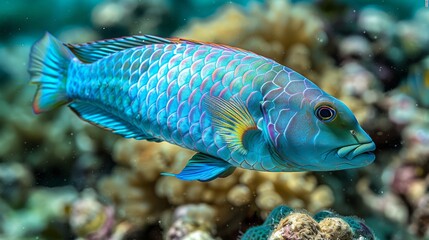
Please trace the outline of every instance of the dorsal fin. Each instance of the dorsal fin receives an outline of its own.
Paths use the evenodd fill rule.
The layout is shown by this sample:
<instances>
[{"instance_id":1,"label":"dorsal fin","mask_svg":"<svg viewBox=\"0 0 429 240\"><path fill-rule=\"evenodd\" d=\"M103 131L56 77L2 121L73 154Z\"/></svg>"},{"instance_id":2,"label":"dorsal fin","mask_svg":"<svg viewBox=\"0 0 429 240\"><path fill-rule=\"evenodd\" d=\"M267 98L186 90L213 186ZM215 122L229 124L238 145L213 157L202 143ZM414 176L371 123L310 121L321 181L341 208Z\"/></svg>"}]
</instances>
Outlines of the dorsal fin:
<instances>
[{"instance_id":1,"label":"dorsal fin","mask_svg":"<svg viewBox=\"0 0 429 240\"><path fill-rule=\"evenodd\" d=\"M92 63L107 56L120 51L127 49L145 45L158 44L176 44L183 43L187 44L204 45L208 45L212 47L238 52L252 53L252 52L235 47L233 47L226 45L192 40L179 38L165 38L149 35L136 35L132 36L97 41L80 44L71 44L65 43L64 45L70 49L76 56L80 60L85 63Z\"/></svg>"},{"instance_id":2,"label":"dorsal fin","mask_svg":"<svg viewBox=\"0 0 429 240\"><path fill-rule=\"evenodd\" d=\"M66 46L75 54L77 58L83 62L87 63L91 63L103 58L114 53L127 49L145 45L156 44L166 44L181 43L180 39L170 39L164 38L148 35L137 35L133 36L118 38L97 41L80 44L63 44Z\"/></svg>"},{"instance_id":3,"label":"dorsal fin","mask_svg":"<svg viewBox=\"0 0 429 240\"><path fill-rule=\"evenodd\" d=\"M168 38L168 40L173 41L176 43L185 43L199 45L206 45L216 48L232 51L239 53L239 52L255 54L256 53L250 52L252 51L247 50L237 47L227 45L218 43L208 42L201 41L188 39L180 38Z\"/></svg>"}]
</instances>

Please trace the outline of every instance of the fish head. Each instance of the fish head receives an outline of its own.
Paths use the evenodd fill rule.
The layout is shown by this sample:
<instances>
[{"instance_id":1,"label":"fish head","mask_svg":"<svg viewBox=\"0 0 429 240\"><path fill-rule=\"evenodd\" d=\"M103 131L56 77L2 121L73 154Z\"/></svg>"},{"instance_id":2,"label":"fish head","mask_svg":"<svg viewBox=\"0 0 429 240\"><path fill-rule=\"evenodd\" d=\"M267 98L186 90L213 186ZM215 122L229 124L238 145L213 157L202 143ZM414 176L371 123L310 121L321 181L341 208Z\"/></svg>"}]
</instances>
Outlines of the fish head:
<instances>
[{"instance_id":1,"label":"fish head","mask_svg":"<svg viewBox=\"0 0 429 240\"><path fill-rule=\"evenodd\" d=\"M278 157L278 162L283 161L284 170L305 171L326 171L337 170L361 167L368 165L374 161L375 157L374 153L375 145L370 136L361 127L351 110L343 103L337 99L321 91L321 93L312 99L308 99L302 98L298 104L291 104L280 107L276 106L271 110L271 117L268 111L265 117L268 122L266 122L266 132L274 152ZM277 116L273 119L273 112Z\"/></svg>"}]
</instances>

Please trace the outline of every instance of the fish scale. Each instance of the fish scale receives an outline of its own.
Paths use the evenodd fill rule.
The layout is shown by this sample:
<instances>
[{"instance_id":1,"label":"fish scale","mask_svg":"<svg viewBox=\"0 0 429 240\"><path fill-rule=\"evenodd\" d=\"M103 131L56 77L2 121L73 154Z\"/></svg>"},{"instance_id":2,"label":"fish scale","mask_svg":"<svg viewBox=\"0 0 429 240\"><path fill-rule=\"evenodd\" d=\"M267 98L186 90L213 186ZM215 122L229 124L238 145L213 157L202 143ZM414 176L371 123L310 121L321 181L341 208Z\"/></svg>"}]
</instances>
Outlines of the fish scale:
<instances>
[{"instance_id":1,"label":"fish scale","mask_svg":"<svg viewBox=\"0 0 429 240\"><path fill-rule=\"evenodd\" d=\"M351 111L341 102L324 92L309 80L294 71L271 60L247 51L227 46L180 39L166 39L148 35L127 37L80 44L64 44L47 34L32 47L29 68L31 82L38 85L33 105L34 112L40 113L68 103L71 109L84 120L128 138L145 139L151 141L167 141L198 152L188 162L185 168L178 174L164 173L185 180L207 181L231 174L236 167L266 171L336 170L366 165L373 161L375 145L359 125Z\"/></svg>"},{"instance_id":2,"label":"fish scale","mask_svg":"<svg viewBox=\"0 0 429 240\"><path fill-rule=\"evenodd\" d=\"M200 108L202 96L208 94L215 96L232 96L237 95L246 102L251 93L258 89L252 89L253 81L257 72L257 68L249 69L251 63L258 66L267 64L259 59L251 57L222 49L213 48L206 52L207 46L189 44L185 46L179 45L174 46L152 45L143 48L126 50L115 54L89 65L76 62L69 67L80 71L72 71L69 82L68 93L71 98L86 101L102 102L106 108L111 108L120 113L124 113L131 119L139 113L146 118L134 122L144 132L166 141L198 151L214 155L221 154L223 158L228 158L228 148L219 149L226 143L216 145L213 140L214 136L209 119ZM92 86L93 82L103 83L99 89ZM203 64L191 64L191 60L196 61L201 59ZM236 93L232 92L244 86L245 91ZM81 92L89 92L89 97L81 96ZM128 110L129 102L137 103ZM146 70L138 68L131 66L145 66ZM239 60L229 65L232 58ZM263 99L256 99L249 102L255 103ZM118 64L117 60L124 61L124 65ZM140 71L140 78L136 81L138 75L136 71ZM265 69L261 67L260 76ZM180 103L181 110L177 111ZM217 138L218 142L222 142L220 138ZM152 119L155 113L156 118ZM190 131L193 124L194 128Z\"/></svg>"}]
</instances>

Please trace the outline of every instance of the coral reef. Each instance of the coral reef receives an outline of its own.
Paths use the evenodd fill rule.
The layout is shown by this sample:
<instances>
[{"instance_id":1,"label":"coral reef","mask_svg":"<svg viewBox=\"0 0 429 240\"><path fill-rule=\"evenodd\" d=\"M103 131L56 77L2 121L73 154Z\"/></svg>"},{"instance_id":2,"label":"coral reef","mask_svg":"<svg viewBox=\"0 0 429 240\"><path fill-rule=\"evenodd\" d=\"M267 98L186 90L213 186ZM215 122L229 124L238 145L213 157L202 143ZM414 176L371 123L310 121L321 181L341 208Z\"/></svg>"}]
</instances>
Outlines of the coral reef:
<instances>
[{"instance_id":1,"label":"coral reef","mask_svg":"<svg viewBox=\"0 0 429 240\"><path fill-rule=\"evenodd\" d=\"M370 176L360 179L357 188L358 193L362 196L364 203L373 211L379 213L396 224L408 226L407 230L411 235L425 238L429 237L429 224L424 220L427 216L427 204L429 180L429 152L427 147L429 143L429 111L424 105L425 95L420 93L427 90L423 83L425 81L424 70L424 59L414 71L420 71L420 75L412 71L404 84L391 92L388 96L383 99L383 106L388 114L388 118L390 122L395 128L400 130L401 136L401 147L395 155L381 155L381 159L385 164L383 167L381 176L382 186L381 193L375 192L371 189L371 185L376 180Z\"/></svg>"},{"instance_id":2,"label":"coral reef","mask_svg":"<svg viewBox=\"0 0 429 240\"><path fill-rule=\"evenodd\" d=\"M429 152L427 147L429 143L429 122L421 122L419 119L408 115L409 119L406 126L402 132L403 147L383 171L383 180L385 187L383 194L377 194L370 190L370 180L366 178L361 179L357 189L364 201L372 210L380 213L397 224L408 225L408 230L414 235L421 237L429 237L429 225L424 219L427 215L427 199L429 195L427 190L429 185ZM414 111L428 111L420 109Z\"/></svg>"},{"instance_id":3,"label":"coral reef","mask_svg":"<svg viewBox=\"0 0 429 240\"><path fill-rule=\"evenodd\" d=\"M423 1L393 1L368 5L369 1L332 0L301 3L285 0L270 0L254 2L244 6L246 1L192 1L119 0L70 2L49 0L28 6L19 1L6 1L0 9L0 25L3 33L0 38L0 197L0 239L37 239L159 239L162 234L167 239L235 239L241 231L266 219L264 225L248 230L242 239L280 239L298 233L322 239L354 239L360 236L374 237L367 224L380 239L404 239L429 238L429 192L429 112L428 71L429 15ZM31 102L35 89L26 85L29 46L45 31L50 31L66 42L81 42L140 33L165 36L174 36L226 44L249 50L273 59L303 74L348 105L377 144L376 161L370 166L362 169L322 173L271 173L237 170L229 177L205 183L179 181L175 178L162 176L160 172L179 172L194 153L165 143L158 144L142 141L124 140L81 121L67 109L60 109L37 117L31 112ZM366 220L364 225L361 220L340 215L358 215ZM328 207L340 214L320 210ZM275 208L283 203L291 207ZM309 213L292 209L307 209Z\"/></svg>"},{"instance_id":4,"label":"coral reef","mask_svg":"<svg viewBox=\"0 0 429 240\"><path fill-rule=\"evenodd\" d=\"M350 239L375 239L373 232L367 227L363 221L355 217L344 217L326 210L316 213L313 217L304 212L294 210L286 206L277 206L270 214L262 225L250 228L241 238L241 240L260 240L267 239L272 240L295 239L340 239L345 240Z\"/></svg>"},{"instance_id":5,"label":"coral reef","mask_svg":"<svg viewBox=\"0 0 429 240\"><path fill-rule=\"evenodd\" d=\"M195 203L204 203L215 209L216 227L220 228L228 225L230 229L238 229L239 219L244 219L250 214L256 211L261 217L265 217L273 208L280 204L287 204L295 207L306 208L314 212L329 206L334 202L333 194L328 186L318 184L316 178L308 173L268 173L238 169L229 177L208 182L188 182L179 180L173 177L161 176L160 172L176 172L180 171L194 152L166 143L153 143L144 141L126 140L118 140L114 148L114 159L120 165L114 169L113 174L102 179L99 183L98 188L101 193L113 202L117 209L119 218L139 227L143 227L156 223L163 214L169 207Z\"/></svg>"}]
</instances>

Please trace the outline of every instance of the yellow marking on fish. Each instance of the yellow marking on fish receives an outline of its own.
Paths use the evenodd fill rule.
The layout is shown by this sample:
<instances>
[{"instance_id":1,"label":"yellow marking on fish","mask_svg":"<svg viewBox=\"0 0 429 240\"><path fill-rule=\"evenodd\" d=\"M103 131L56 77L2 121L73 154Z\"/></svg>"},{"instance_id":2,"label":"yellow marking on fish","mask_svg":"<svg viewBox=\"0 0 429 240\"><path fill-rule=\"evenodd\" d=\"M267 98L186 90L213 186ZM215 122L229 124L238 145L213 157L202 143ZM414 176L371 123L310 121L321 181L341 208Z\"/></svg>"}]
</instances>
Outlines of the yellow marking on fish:
<instances>
[{"instance_id":1,"label":"yellow marking on fish","mask_svg":"<svg viewBox=\"0 0 429 240\"><path fill-rule=\"evenodd\" d=\"M244 136L247 131L257 129L256 125L250 113L247 108L239 99L235 98L231 98L229 101L218 97L208 97L206 103L209 110L213 118L213 125L230 148L230 149L234 151L238 151L242 154L247 154L247 150L244 146Z\"/></svg>"}]
</instances>

